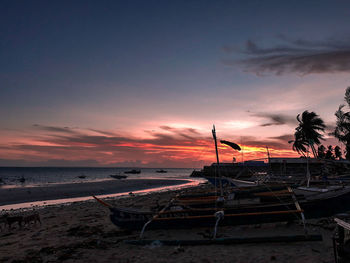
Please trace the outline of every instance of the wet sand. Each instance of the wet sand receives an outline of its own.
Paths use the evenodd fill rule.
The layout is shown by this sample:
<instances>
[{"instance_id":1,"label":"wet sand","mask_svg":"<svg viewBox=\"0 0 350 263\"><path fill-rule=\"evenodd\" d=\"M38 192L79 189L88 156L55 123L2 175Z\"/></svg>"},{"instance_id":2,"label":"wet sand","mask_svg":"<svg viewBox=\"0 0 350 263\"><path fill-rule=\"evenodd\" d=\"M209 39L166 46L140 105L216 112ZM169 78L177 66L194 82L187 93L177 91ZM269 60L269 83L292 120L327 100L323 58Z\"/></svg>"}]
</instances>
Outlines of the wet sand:
<instances>
[{"instance_id":1,"label":"wet sand","mask_svg":"<svg viewBox=\"0 0 350 263\"><path fill-rule=\"evenodd\" d=\"M0 188L0 206L5 205L13 204L46 200L50 200L72 198L89 196L94 195L103 195L134 191L165 186L179 185L190 181L187 180L178 180L144 179L118 180L112 179L114 180L109 180L97 182L74 183L66 184L54 184L45 186L35 187L7 188Z\"/></svg>"},{"instance_id":2,"label":"wet sand","mask_svg":"<svg viewBox=\"0 0 350 263\"><path fill-rule=\"evenodd\" d=\"M138 246L126 244L122 240L138 238L139 231L131 231L120 229L111 223L109 219L109 210L95 201L86 201L64 205L48 207L37 210L42 220L42 225L34 224L22 228L16 227L10 230L4 228L0 234L0 262L132 262L221 262L258 263L272 262L295 263L301 262L316 263L325 262L329 263L334 261L331 238L333 225L331 219L319 219L308 225L310 233L322 232L323 241L311 242L283 243L224 245L188 246L163 246L157 243L145 246ZM273 224L229 227L218 227L218 237L232 237L275 235L303 234L303 227L297 223L290 225L281 223ZM145 209L151 209L155 207L157 202L163 206L174 196L178 193L189 193L192 189L179 190L117 199L105 199L108 203L121 206ZM145 239L207 239L212 237L213 227L208 228L197 228L181 230L145 230ZM29 212L14 211L11 213L22 215ZM208 186L202 185L195 188L205 190Z\"/></svg>"}]
</instances>

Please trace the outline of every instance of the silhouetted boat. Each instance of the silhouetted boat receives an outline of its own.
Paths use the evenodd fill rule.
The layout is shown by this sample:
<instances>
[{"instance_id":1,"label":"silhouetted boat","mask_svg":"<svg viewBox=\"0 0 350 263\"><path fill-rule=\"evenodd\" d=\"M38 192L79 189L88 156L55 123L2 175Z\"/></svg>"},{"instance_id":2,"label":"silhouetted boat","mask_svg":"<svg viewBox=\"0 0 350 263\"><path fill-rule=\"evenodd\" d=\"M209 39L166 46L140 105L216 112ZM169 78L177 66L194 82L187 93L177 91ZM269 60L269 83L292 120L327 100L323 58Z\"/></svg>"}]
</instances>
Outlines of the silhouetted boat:
<instances>
[{"instance_id":1,"label":"silhouetted boat","mask_svg":"<svg viewBox=\"0 0 350 263\"><path fill-rule=\"evenodd\" d=\"M158 170L155 171L158 173L167 173L167 171L162 169Z\"/></svg>"},{"instance_id":2,"label":"silhouetted boat","mask_svg":"<svg viewBox=\"0 0 350 263\"><path fill-rule=\"evenodd\" d=\"M345 188L322 192L306 194L306 190L295 190L299 200L295 202L292 198L288 201L285 199L287 192L283 191L279 193L268 192L260 193L256 196L266 200L261 203L244 203L225 206L221 207L213 206L205 208L192 208L190 203L172 202L157 213L149 211L142 211L128 208L114 207L96 198L100 202L109 207L111 213L110 217L112 222L119 227L129 229L142 229L148 221L150 222L148 228L159 229L176 228L211 227L215 225L218 219L218 213L222 211L224 216L220 219L220 225L239 225L269 223L276 222L293 221L297 219L301 219L302 212L306 219L325 217L349 210L350 202L350 187L343 187ZM282 199L284 202L276 202L276 199Z\"/></svg>"},{"instance_id":3,"label":"silhouetted boat","mask_svg":"<svg viewBox=\"0 0 350 263\"><path fill-rule=\"evenodd\" d=\"M128 177L126 175L122 175L116 174L114 175L110 175L110 177L117 179L124 179Z\"/></svg>"},{"instance_id":4,"label":"silhouetted boat","mask_svg":"<svg viewBox=\"0 0 350 263\"><path fill-rule=\"evenodd\" d=\"M24 183L26 180L23 176L17 180L20 181L18 182Z\"/></svg>"},{"instance_id":5,"label":"silhouetted boat","mask_svg":"<svg viewBox=\"0 0 350 263\"><path fill-rule=\"evenodd\" d=\"M141 170L138 170L134 169L132 170L123 172L126 174L140 174L141 172Z\"/></svg>"},{"instance_id":6,"label":"silhouetted boat","mask_svg":"<svg viewBox=\"0 0 350 263\"><path fill-rule=\"evenodd\" d=\"M79 176L78 177L78 178L83 179L87 178L86 177L85 175L81 175Z\"/></svg>"}]
</instances>

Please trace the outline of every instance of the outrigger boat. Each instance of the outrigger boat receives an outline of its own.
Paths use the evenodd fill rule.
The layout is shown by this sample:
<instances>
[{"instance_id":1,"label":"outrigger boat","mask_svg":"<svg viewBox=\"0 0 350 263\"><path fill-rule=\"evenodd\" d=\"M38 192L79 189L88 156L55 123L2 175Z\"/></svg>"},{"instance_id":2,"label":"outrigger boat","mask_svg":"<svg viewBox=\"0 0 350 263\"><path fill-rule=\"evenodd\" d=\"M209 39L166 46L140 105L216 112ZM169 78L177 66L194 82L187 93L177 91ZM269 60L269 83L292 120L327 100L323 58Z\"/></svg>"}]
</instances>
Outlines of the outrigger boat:
<instances>
[{"instance_id":1,"label":"outrigger boat","mask_svg":"<svg viewBox=\"0 0 350 263\"><path fill-rule=\"evenodd\" d=\"M203 226L214 226L219 217L218 213L223 211L222 218L220 218L220 225L239 225L291 221L330 216L350 209L350 187L343 188L321 193L312 193L308 195L302 190L292 190L289 186L286 190L271 192L265 192L255 193L254 195L257 200L248 199L233 199L231 204L227 203L220 207L215 205L215 201L211 198L191 199L187 200L183 198L178 200L175 197L169 204L156 214L150 211L143 211L126 208L114 207L95 197L100 202L107 206L111 212L110 219L118 227L135 230L142 229L145 224L150 221L149 228L189 228ZM195 206L202 203L213 205L211 207L197 208Z\"/></svg>"},{"instance_id":2,"label":"outrigger boat","mask_svg":"<svg viewBox=\"0 0 350 263\"><path fill-rule=\"evenodd\" d=\"M126 175L114 174L115 175L111 175L109 176L115 179L125 179L128 177Z\"/></svg>"},{"instance_id":3,"label":"outrigger boat","mask_svg":"<svg viewBox=\"0 0 350 263\"><path fill-rule=\"evenodd\" d=\"M141 170L139 170L133 169L129 171L126 171L123 173L128 174L140 174L141 172Z\"/></svg>"},{"instance_id":4,"label":"outrigger boat","mask_svg":"<svg viewBox=\"0 0 350 263\"><path fill-rule=\"evenodd\" d=\"M158 170L156 170L156 173L167 173L167 171L162 169Z\"/></svg>"}]
</instances>

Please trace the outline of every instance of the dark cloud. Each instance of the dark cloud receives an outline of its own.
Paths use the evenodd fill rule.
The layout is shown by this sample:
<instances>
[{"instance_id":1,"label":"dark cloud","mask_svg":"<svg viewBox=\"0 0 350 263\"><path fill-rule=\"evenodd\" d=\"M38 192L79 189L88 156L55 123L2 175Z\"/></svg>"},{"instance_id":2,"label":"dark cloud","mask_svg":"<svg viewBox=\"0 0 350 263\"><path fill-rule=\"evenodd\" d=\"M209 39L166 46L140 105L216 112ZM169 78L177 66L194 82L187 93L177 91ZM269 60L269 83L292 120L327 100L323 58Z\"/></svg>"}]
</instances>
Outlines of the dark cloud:
<instances>
[{"instance_id":1,"label":"dark cloud","mask_svg":"<svg viewBox=\"0 0 350 263\"><path fill-rule=\"evenodd\" d=\"M288 115L283 114L269 113L250 113L252 116L257 117L263 118L268 120L268 122L260 125L263 127L264 127L276 125L286 125L284 124L296 125L297 123L296 117Z\"/></svg>"},{"instance_id":2,"label":"dark cloud","mask_svg":"<svg viewBox=\"0 0 350 263\"><path fill-rule=\"evenodd\" d=\"M116 134L112 132L100 130L94 129L88 129L88 130L98 133L109 136L115 136Z\"/></svg>"},{"instance_id":3,"label":"dark cloud","mask_svg":"<svg viewBox=\"0 0 350 263\"><path fill-rule=\"evenodd\" d=\"M181 128L181 129L168 126L160 126L161 129L164 130L171 132L173 132L172 133L190 140L194 140L196 138L192 136L195 135L197 136L201 134L195 129L191 128ZM160 134L153 133L153 136L154 135L159 136ZM150 132L151 133L152 135L152 132Z\"/></svg>"},{"instance_id":4,"label":"dark cloud","mask_svg":"<svg viewBox=\"0 0 350 263\"><path fill-rule=\"evenodd\" d=\"M168 126L164 125L159 127L160 128L167 131L171 131L175 130L175 128Z\"/></svg>"},{"instance_id":5,"label":"dark cloud","mask_svg":"<svg viewBox=\"0 0 350 263\"><path fill-rule=\"evenodd\" d=\"M61 159L53 159L42 161L29 161L22 159L10 160L12 159L0 159L0 166L27 167L50 167L54 166L55 167L59 166L66 167L96 167L101 165L100 163L95 160L76 160L76 161Z\"/></svg>"},{"instance_id":6,"label":"dark cloud","mask_svg":"<svg viewBox=\"0 0 350 263\"><path fill-rule=\"evenodd\" d=\"M37 124L33 124L33 128L34 126L37 130L38 129L45 131L52 132L65 133L74 134L79 133L76 131L72 129L74 128L67 127L49 126L41 125Z\"/></svg>"},{"instance_id":7,"label":"dark cloud","mask_svg":"<svg viewBox=\"0 0 350 263\"><path fill-rule=\"evenodd\" d=\"M288 45L284 46L277 46L269 48L262 48L252 41L251 40L247 41L245 49L241 52L251 57L239 61L229 59L223 60L223 63L230 66L243 65L246 70L260 75L261 74L269 72L279 75L287 73L296 73L302 75L316 73L325 73L346 72L350 72L350 41L346 43L333 40L322 42L313 42L299 39L294 41L288 40Z\"/></svg>"},{"instance_id":8,"label":"dark cloud","mask_svg":"<svg viewBox=\"0 0 350 263\"><path fill-rule=\"evenodd\" d=\"M293 140L294 140L294 135L292 134L286 134L284 135L272 137L269 137L269 139L275 140L279 141L286 142Z\"/></svg>"}]
</instances>

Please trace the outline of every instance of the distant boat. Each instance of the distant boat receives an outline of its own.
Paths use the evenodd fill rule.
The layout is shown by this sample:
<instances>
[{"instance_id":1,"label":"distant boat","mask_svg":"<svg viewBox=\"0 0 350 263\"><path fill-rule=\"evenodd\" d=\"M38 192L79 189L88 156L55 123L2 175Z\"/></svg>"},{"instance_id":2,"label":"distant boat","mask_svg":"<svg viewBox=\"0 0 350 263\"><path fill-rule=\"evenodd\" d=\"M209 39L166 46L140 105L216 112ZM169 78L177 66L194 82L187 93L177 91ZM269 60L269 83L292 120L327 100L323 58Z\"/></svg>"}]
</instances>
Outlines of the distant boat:
<instances>
[{"instance_id":1,"label":"distant boat","mask_svg":"<svg viewBox=\"0 0 350 263\"><path fill-rule=\"evenodd\" d=\"M78 177L78 178L83 179L87 178L86 177L85 175L81 175L79 176Z\"/></svg>"},{"instance_id":2,"label":"distant boat","mask_svg":"<svg viewBox=\"0 0 350 263\"><path fill-rule=\"evenodd\" d=\"M158 173L167 173L167 171L162 169L155 171Z\"/></svg>"},{"instance_id":3,"label":"distant boat","mask_svg":"<svg viewBox=\"0 0 350 263\"><path fill-rule=\"evenodd\" d=\"M19 182L24 183L26 180L23 176L17 180L19 180Z\"/></svg>"},{"instance_id":4,"label":"distant boat","mask_svg":"<svg viewBox=\"0 0 350 263\"><path fill-rule=\"evenodd\" d=\"M140 174L141 172L141 170L138 170L134 169L132 170L123 172L126 174Z\"/></svg>"},{"instance_id":5,"label":"distant boat","mask_svg":"<svg viewBox=\"0 0 350 263\"><path fill-rule=\"evenodd\" d=\"M122 175L116 174L114 175L110 175L110 177L117 179L124 179L128 177L126 175Z\"/></svg>"}]
</instances>

